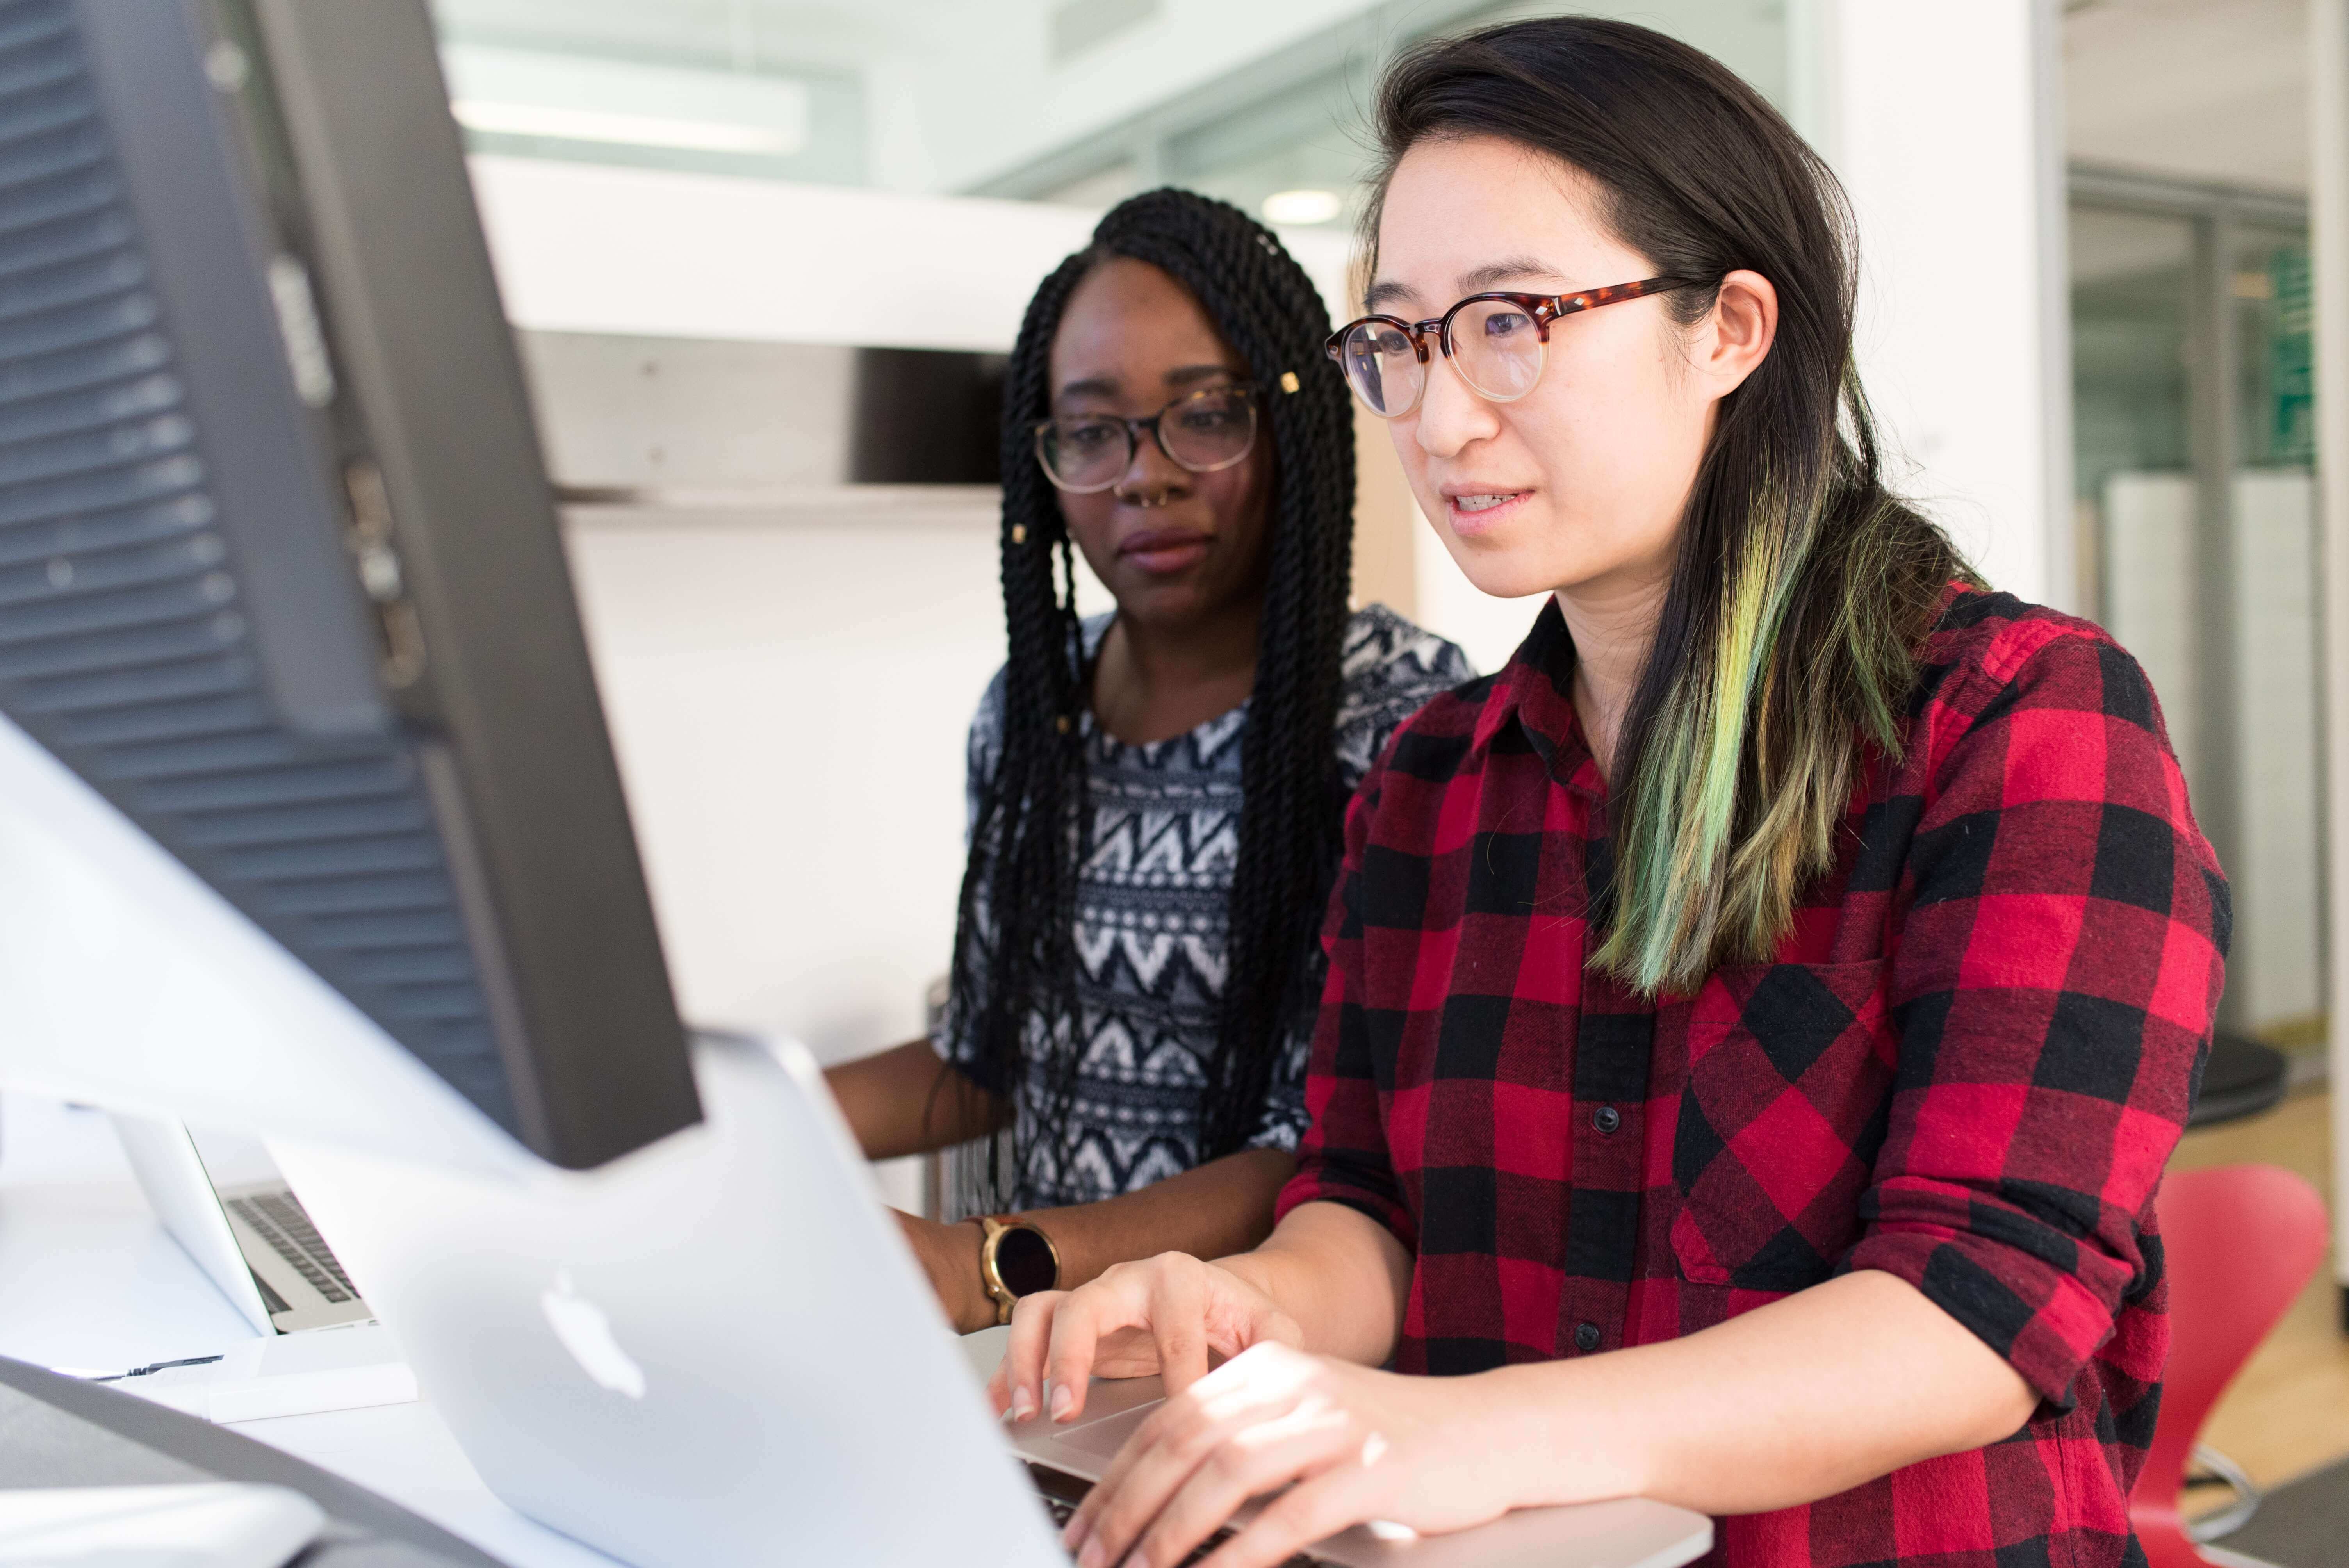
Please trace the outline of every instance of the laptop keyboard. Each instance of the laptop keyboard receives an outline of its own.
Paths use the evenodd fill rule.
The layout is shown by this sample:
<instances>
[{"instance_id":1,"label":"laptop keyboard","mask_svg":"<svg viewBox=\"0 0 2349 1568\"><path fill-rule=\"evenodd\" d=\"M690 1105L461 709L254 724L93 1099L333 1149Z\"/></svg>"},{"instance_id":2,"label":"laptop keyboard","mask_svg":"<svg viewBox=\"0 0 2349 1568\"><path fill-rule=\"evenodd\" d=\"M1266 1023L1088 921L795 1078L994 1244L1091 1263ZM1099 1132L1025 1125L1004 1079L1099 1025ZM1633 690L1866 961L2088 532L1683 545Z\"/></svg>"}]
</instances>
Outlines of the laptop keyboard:
<instances>
[{"instance_id":1,"label":"laptop keyboard","mask_svg":"<svg viewBox=\"0 0 2349 1568\"><path fill-rule=\"evenodd\" d=\"M269 1244L271 1248L327 1301L337 1305L357 1299L357 1290L296 1200L289 1193L260 1193L229 1199L226 1205Z\"/></svg>"},{"instance_id":2,"label":"laptop keyboard","mask_svg":"<svg viewBox=\"0 0 2349 1568\"><path fill-rule=\"evenodd\" d=\"M1055 1529L1066 1526L1085 1492L1090 1490L1091 1483L1030 1462L1026 1466ZM1183 1559L1177 1568L1186 1568L1200 1563L1232 1535L1230 1529L1219 1530ZM1330 1568L1328 1560L1298 1553L1283 1561L1277 1568Z\"/></svg>"}]
</instances>

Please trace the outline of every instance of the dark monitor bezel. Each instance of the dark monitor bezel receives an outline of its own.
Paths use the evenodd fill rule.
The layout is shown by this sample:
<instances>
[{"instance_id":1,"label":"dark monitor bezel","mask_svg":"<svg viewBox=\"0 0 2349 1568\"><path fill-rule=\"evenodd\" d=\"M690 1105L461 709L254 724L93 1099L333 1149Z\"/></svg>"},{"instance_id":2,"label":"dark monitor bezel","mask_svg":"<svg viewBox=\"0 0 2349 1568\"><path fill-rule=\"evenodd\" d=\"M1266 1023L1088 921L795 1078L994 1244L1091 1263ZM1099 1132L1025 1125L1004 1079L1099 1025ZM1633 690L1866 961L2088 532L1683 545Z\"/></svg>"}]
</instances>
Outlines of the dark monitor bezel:
<instances>
[{"instance_id":1,"label":"dark monitor bezel","mask_svg":"<svg viewBox=\"0 0 2349 1568\"><path fill-rule=\"evenodd\" d=\"M687 1047L593 674L521 369L502 311L423 0L74 0L87 54L168 308L202 308L171 289L222 266L222 232L195 233L184 195L208 169L254 256L290 253L306 267L333 365L334 394L323 407L285 407L285 377L248 377L233 395L303 427L316 469L279 474L291 511L326 520L324 538L279 527L255 584L243 602L280 655L270 687L290 724L320 732L385 727L407 743L429 795L489 1011L521 1142L557 1166L591 1168L700 1119ZM397 562L398 592L355 593L355 556L373 540ZM223 347L189 340L190 360L251 350L250 336Z\"/></svg>"}]
</instances>

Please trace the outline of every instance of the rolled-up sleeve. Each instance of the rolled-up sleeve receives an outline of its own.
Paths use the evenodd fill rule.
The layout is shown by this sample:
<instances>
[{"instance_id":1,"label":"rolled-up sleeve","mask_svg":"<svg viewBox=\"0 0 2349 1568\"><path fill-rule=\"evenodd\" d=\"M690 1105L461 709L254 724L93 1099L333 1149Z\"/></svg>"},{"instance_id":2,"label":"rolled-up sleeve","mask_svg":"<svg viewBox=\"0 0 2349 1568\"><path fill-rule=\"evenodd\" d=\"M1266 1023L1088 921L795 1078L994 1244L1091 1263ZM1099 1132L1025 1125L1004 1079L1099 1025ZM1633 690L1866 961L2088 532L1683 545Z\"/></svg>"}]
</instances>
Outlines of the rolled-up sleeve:
<instances>
[{"instance_id":1,"label":"rolled-up sleeve","mask_svg":"<svg viewBox=\"0 0 2349 1568\"><path fill-rule=\"evenodd\" d=\"M1361 981L1363 945L1361 896L1364 853L1379 799L1381 773L1373 768L1348 807L1343 865L1324 921L1323 945L1328 960L1305 1079L1305 1108L1310 1122L1299 1144L1299 1167L1278 1198L1275 1222L1303 1203L1330 1201L1357 1209L1390 1230L1409 1249L1416 1249L1416 1223L1405 1202L1389 1153Z\"/></svg>"},{"instance_id":2,"label":"rolled-up sleeve","mask_svg":"<svg viewBox=\"0 0 2349 1568\"><path fill-rule=\"evenodd\" d=\"M2153 1194L2190 1108L2219 1001L2229 928L2228 886L2189 809L2186 787L2143 671L2118 647L2077 629L2025 622L2005 647L1934 702L1911 744L1937 748L1893 918L1899 935L1889 984L1899 1057L1887 1133L1860 1206L1862 1234L1841 1265L1901 1276L2001 1353L2051 1406L2068 1408L2073 1381L2148 1276L2145 1236Z\"/></svg>"}]
</instances>

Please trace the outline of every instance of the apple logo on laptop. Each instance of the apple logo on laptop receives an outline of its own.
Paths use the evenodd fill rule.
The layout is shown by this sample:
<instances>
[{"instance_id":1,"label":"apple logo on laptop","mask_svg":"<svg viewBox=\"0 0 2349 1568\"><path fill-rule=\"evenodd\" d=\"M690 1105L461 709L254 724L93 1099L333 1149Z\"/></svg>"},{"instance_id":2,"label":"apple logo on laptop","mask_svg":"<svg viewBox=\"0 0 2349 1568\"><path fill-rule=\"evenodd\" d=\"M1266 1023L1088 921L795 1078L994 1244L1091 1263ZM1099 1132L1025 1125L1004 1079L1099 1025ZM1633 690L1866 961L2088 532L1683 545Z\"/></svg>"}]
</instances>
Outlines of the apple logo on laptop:
<instances>
[{"instance_id":1,"label":"apple logo on laptop","mask_svg":"<svg viewBox=\"0 0 2349 1568\"><path fill-rule=\"evenodd\" d=\"M620 1346L613 1333L608 1315L592 1301L577 1294L567 1270L559 1271L552 1287L543 1292L539 1298L544 1315L559 1341L594 1381L605 1388L640 1401L647 1394L647 1379L641 1366Z\"/></svg>"}]
</instances>

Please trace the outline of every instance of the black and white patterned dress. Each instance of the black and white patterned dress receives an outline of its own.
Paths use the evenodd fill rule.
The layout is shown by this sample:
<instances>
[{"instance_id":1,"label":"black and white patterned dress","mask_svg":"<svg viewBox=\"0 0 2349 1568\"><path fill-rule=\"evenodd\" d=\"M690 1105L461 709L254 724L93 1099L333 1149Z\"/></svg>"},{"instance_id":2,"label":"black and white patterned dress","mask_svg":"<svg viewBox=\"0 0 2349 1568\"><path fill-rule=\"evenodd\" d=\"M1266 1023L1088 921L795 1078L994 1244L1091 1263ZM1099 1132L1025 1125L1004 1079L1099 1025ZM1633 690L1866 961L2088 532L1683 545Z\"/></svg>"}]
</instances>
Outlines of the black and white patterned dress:
<instances>
[{"instance_id":1,"label":"black and white patterned dress","mask_svg":"<svg viewBox=\"0 0 2349 1568\"><path fill-rule=\"evenodd\" d=\"M1046 1091L1043 1064L1034 1064L1014 1097L1021 1165L1013 1201L1021 1210L1091 1202L1127 1193L1198 1163L1201 1104L1226 973L1227 910L1241 799L1241 743L1249 707L1246 702L1183 735L1143 746L1119 742L1082 715L1092 820L1092 851L1080 875L1075 946L1080 964L1076 1047L1082 1054L1070 1118L1070 1158L1038 1136L1035 1112ZM1335 752L1345 789L1358 785L1395 728L1433 696L1474 677L1463 651L1379 604L1353 614L1346 630ZM1313 1020L1310 1006L1288 1028L1259 1126L1247 1146L1293 1149L1308 1120L1302 1085ZM972 815L1000 756L1003 693L1000 671L983 697L970 730L968 779ZM972 1040L947 1037L942 1028L933 1042L941 1056L983 1081ZM1084 624L1088 654L1097 647L1112 617L1103 614Z\"/></svg>"}]
</instances>

